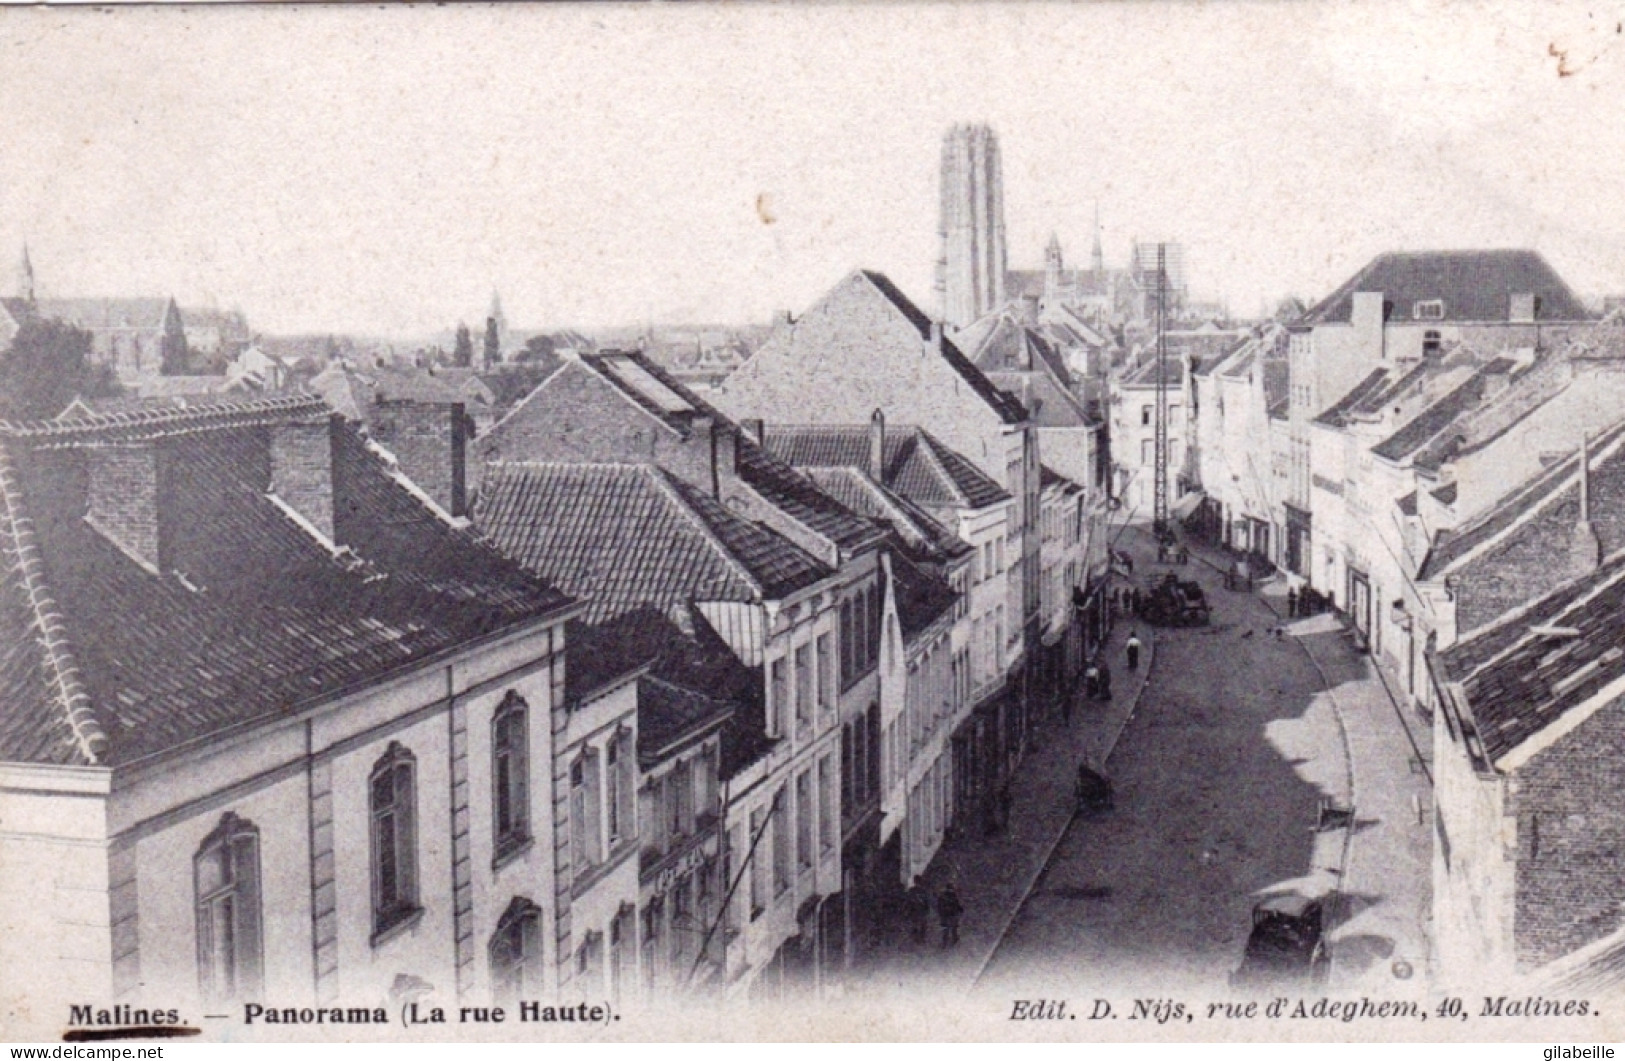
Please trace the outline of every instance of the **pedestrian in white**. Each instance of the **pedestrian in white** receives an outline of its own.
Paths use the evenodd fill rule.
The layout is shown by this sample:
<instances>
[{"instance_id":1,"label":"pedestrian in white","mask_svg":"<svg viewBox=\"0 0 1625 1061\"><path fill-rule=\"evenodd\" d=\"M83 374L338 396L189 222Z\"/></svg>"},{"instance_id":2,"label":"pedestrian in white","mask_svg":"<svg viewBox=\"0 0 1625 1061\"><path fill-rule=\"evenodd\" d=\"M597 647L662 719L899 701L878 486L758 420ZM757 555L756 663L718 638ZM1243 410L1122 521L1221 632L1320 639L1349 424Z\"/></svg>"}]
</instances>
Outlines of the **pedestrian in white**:
<instances>
[{"instance_id":1,"label":"pedestrian in white","mask_svg":"<svg viewBox=\"0 0 1625 1061\"><path fill-rule=\"evenodd\" d=\"M1126 644L1127 666L1130 672L1136 672L1142 645L1135 632L1131 632Z\"/></svg>"}]
</instances>

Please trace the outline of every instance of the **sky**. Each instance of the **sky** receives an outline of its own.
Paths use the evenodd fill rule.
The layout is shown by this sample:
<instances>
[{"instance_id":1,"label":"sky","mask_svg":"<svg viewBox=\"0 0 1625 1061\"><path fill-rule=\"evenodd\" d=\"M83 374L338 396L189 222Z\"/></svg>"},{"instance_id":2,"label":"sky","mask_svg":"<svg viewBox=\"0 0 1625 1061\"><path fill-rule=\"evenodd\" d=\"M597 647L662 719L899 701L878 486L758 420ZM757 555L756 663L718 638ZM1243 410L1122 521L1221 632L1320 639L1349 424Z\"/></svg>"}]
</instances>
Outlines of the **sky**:
<instances>
[{"instance_id":1,"label":"sky","mask_svg":"<svg viewBox=\"0 0 1625 1061\"><path fill-rule=\"evenodd\" d=\"M1132 239L1184 242L1193 291L1249 315L1289 294L1313 300L1384 250L1516 246L1537 248L1584 295L1625 292L1625 0L1591 5L1415 2L960 3L265 7L0 8L0 290L27 241L41 296L172 294L183 304L242 308L259 331L419 336L482 320L494 289L520 329L763 320L778 310L802 311L853 268L879 269L931 308L941 135L956 122L989 122L1001 140L1011 267L1038 267L1052 230L1074 262L1087 260L1097 203L1108 264L1125 261Z\"/></svg>"}]
</instances>

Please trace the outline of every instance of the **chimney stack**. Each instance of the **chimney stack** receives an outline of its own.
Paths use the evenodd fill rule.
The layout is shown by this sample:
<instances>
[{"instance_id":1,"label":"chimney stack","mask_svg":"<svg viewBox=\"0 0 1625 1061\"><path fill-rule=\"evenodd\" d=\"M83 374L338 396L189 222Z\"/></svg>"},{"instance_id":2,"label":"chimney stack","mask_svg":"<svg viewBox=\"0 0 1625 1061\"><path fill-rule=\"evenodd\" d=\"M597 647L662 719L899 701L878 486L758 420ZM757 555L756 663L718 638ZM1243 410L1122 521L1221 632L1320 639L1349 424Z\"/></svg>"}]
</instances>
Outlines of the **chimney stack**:
<instances>
[{"instance_id":1,"label":"chimney stack","mask_svg":"<svg viewBox=\"0 0 1625 1061\"><path fill-rule=\"evenodd\" d=\"M96 530L141 563L154 570L163 570L165 558L161 544L159 502L159 451L152 443L97 447L88 450L88 489L86 519Z\"/></svg>"},{"instance_id":2,"label":"chimney stack","mask_svg":"<svg viewBox=\"0 0 1625 1061\"><path fill-rule=\"evenodd\" d=\"M329 540L335 540L333 473L330 416L324 415L308 420L292 420L276 424L271 430L271 492L295 510Z\"/></svg>"},{"instance_id":3,"label":"chimney stack","mask_svg":"<svg viewBox=\"0 0 1625 1061\"><path fill-rule=\"evenodd\" d=\"M869 429L869 448L868 473L877 483L884 484L885 419L882 411L877 407L871 414Z\"/></svg>"},{"instance_id":4,"label":"chimney stack","mask_svg":"<svg viewBox=\"0 0 1625 1061\"><path fill-rule=\"evenodd\" d=\"M730 491L730 486L737 478L737 436L729 425L717 423L707 416L698 416L690 423L694 434L709 438L711 491L714 498L722 502Z\"/></svg>"}]
</instances>

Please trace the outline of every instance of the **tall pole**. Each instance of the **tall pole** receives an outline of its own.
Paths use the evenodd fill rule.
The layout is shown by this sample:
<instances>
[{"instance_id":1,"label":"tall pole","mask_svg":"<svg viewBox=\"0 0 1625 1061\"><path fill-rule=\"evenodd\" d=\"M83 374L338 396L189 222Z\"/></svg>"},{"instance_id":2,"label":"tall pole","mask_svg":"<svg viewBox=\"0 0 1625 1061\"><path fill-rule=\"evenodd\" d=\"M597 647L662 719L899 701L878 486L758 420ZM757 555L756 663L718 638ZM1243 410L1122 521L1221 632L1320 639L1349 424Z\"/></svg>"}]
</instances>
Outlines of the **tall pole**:
<instances>
[{"instance_id":1,"label":"tall pole","mask_svg":"<svg viewBox=\"0 0 1625 1061\"><path fill-rule=\"evenodd\" d=\"M1168 531L1168 397L1166 321L1167 300L1166 245L1160 242L1157 247L1156 306L1156 381L1153 528L1159 535Z\"/></svg>"}]
</instances>

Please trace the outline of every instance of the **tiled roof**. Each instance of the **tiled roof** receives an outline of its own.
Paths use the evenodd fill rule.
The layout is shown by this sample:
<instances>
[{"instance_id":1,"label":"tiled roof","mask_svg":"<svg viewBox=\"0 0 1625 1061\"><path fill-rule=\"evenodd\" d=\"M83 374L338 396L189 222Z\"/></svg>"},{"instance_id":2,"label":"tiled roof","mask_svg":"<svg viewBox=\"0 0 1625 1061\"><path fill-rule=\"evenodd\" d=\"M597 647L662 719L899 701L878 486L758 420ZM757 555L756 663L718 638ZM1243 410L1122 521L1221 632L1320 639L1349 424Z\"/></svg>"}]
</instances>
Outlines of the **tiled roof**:
<instances>
[{"instance_id":1,"label":"tiled roof","mask_svg":"<svg viewBox=\"0 0 1625 1061\"><path fill-rule=\"evenodd\" d=\"M967 459L923 429L906 425L886 426L881 481L889 490L921 505L979 508L1009 500L1011 495ZM870 427L863 425L766 425L764 436L765 447L789 464L799 468L834 467L869 468Z\"/></svg>"},{"instance_id":2,"label":"tiled roof","mask_svg":"<svg viewBox=\"0 0 1625 1061\"><path fill-rule=\"evenodd\" d=\"M974 549L918 505L878 484L863 469L853 466L809 468L807 472L820 486L852 510L889 526L912 553L920 558L948 559L969 555Z\"/></svg>"},{"instance_id":3,"label":"tiled roof","mask_svg":"<svg viewBox=\"0 0 1625 1061\"><path fill-rule=\"evenodd\" d=\"M1439 660L1446 679L1459 684L1478 736L1491 763L1497 761L1570 711L1591 699L1602 688L1625 674L1625 562L1617 555L1593 573L1566 584L1529 607L1512 613L1441 653ZM1536 628L1572 629L1573 636L1552 636Z\"/></svg>"},{"instance_id":4,"label":"tiled roof","mask_svg":"<svg viewBox=\"0 0 1625 1061\"><path fill-rule=\"evenodd\" d=\"M1052 487L1058 487L1069 493L1083 493L1083 487L1074 481L1051 468L1047 465L1040 463L1040 481L1042 490Z\"/></svg>"},{"instance_id":5,"label":"tiled roof","mask_svg":"<svg viewBox=\"0 0 1625 1061\"><path fill-rule=\"evenodd\" d=\"M818 489L815 484L780 459L758 445L730 419L659 366L638 352L586 355L580 360L648 413L687 438L697 417L709 418L715 429L731 431L736 439L736 465L741 479L786 514L845 549L856 549L879 539L879 529Z\"/></svg>"},{"instance_id":6,"label":"tiled roof","mask_svg":"<svg viewBox=\"0 0 1625 1061\"><path fill-rule=\"evenodd\" d=\"M638 750L640 760L646 768L655 764L671 749L727 722L736 710L737 704L651 676L639 679Z\"/></svg>"},{"instance_id":7,"label":"tiled roof","mask_svg":"<svg viewBox=\"0 0 1625 1061\"><path fill-rule=\"evenodd\" d=\"M321 538L269 489L268 425L186 413L0 429L0 550L9 562L0 583L0 632L8 635L0 652L0 688L9 697L0 718L0 761L124 764L301 709L507 629L563 612L570 599L524 573L467 532L444 521L395 479L392 469L321 410L283 416L330 430L335 524L333 540ZM89 451L135 434L160 446L175 485L159 510L166 565L161 571L125 552L83 518Z\"/></svg>"},{"instance_id":8,"label":"tiled roof","mask_svg":"<svg viewBox=\"0 0 1625 1061\"><path fill-rule=\"evenodd\" d=\"M1126 372L1120 381L1119 387L1155 387L1157 383L1157 359L1154 349L1145 354L1141 362ZM1169 389L1182 386L1185 368L1184 359L1170 349L1165 361L1164 380Z\"/></svg>"},{"instance_id":9,"label":"tiled roof","mask_svg":"<svg viewBox=\"0 0 1625 1061\"><path fill-rule=\"evenodd\" d=\"M1511 371L1512 363L1504 359L1498 359L1485 366L1452 391L1431 405L1393 434L1373 448L1373 453L1390 460L1401 460L1434 440L1453 425L1457 419L1478 406L1485 398L1487 391L1487 377L1507 374ZM1441 453L1446 460L1453 450L1448 446Z\"/></svg>"},{"instance_id":10,"label":"tiled roof","mask_svg":"<svg viewBox=\"0 0 1625 1061\"><path fill-rule=\"evenodd\" d=\"M1350 412L1370 395L1382 391L1389 382L1389 369L1379 368L1371 372L1336 402L1316 416L1313 422L1329 426L1344 426L1348 421Z\"/></svg>"},{"instance_id":11,"label":"tiled roof","mask_svg":"<svg viewBox=\"0 0 1625 1061\"><path fill-rule=\"evenodd\" d=\"M899 625L905 642L910 640L933 624L953 608L959 595L945 579L927 571L901 556L892 556L891 563Z\"/></svg>"},{"instance_id":12,"label":"tiled roof","mask_svg":"<svg viewBox=\"0 0 1625 1061\"><path fill-rule=\"evenodd\" d=\"M1578 504L1578 479L1579 457L1578 450L1528 479L1489 508L1456 529L1440 531L1417 577L1426 580L1438 579L1458 563L1552 504ZM1617 487L1625 487L1625 421L1590 440L1591 488L1596 495L1612 495ZM1608 535L1612 533L1605 520L1596 524L1599 534ZM1438 499L1447 504L1454 502L1454 493ZM1616 543L1604 540L1604 548ZM1453 483L1442 489L1454 490Z\"/></svg>"},{"instance_id":13,"label":"tiled roof","mask_svg":"<svg viewBox=\"0 0 1625 1061\"><path fill-rule=\"evenodd\" d=\"M1300 323L1310 325L1350 321L1355 292L1380 292L1392 307L1389 319L1410 321L1415 301L1442 300L1445 321L1497 322L1509 320L1511 295L1532 294L1538 297L1537 321L1582 321L1592 317L1572 291L1537 251L1523 250L1471 250L1461 251L1383 253L1306 314Z\"/></svg>"},{"instance_id":14,"label":"tiled roof","mask_svg":"<svg viewBox=\"0 0 1625 1061\"><path fill-rule=\"evenodd\" d=\"M959 349L951 340L939 336L938 353L988 406L1006 423L1015 424L1025 422L1025 411L1016 399L1000 390ZM898 289L889 278L877 272L861 269L860 274L882 294L915 328L923 340L930 340L933 326L931 320Z\"/></svg>"},{"instance_id":15,"label":"tiled roof","mask_svg":"<svg viewBox=\"0 0 1625 1061\"><path fill-rule=\"evenodd\" d=\"M690 601L748 601L783 598L832 574L829 569L786 539L727 510L708 495L658 466L560 463L520 464L491 464L475 513L476 523L504 553L552 583L590 601L586 618L594 623L647 604L663 611Z\"/></svg>"}]
</instances>

